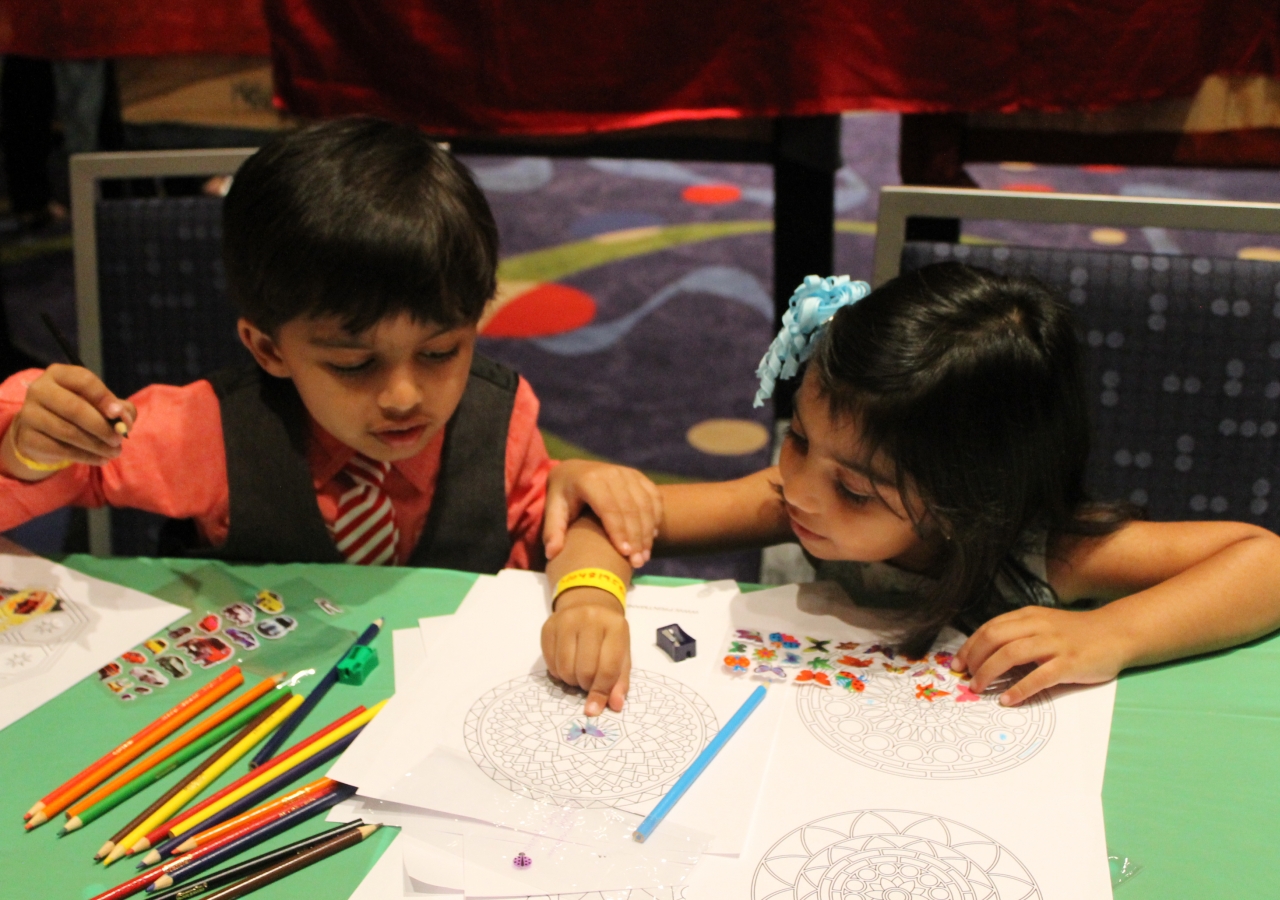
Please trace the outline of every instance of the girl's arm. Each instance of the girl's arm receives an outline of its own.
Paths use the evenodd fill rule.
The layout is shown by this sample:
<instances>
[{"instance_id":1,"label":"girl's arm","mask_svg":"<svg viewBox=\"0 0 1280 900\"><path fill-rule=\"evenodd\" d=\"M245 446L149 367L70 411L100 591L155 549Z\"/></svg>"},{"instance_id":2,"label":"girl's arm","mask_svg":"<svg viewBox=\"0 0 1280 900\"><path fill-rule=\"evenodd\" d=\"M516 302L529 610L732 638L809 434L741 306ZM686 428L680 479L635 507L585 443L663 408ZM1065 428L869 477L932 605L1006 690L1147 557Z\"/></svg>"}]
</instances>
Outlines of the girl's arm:
<instances>
[{"instance_id":1,"label":"girl's arm","mask_svg":"<svg viewBox=\"0 0 1280 900\"><path fill-rule=\"evenodd\" d=\"M658 554L707 553L759 547L795 540L776 487L781 482L776 466L733 481L712 483L660 485L663 513L654 549Z\"/></svg>"},{"instance_id":2,"label":"girl's arm","mask_svg":"<svg viewBox=\"0 0 1280 900\"><path fill-rule=\"evenodd\" d=\"M1012 667L1035 662L1039 666L1000 698L1011 706L1056 683L1102 683L1128 667L1152 664L1233 646L1269 633L1280 626L1280 536L1245 523L1219 522L1150 523L1132 521L1111 535L1096 538L1062 537L1049 549L1048 572L1050 585L1064 602L1093 597L1114 602L1085 613L1031 606L997 617L978 629L957 655L957 662L974 674L973 689L979 692Z\"/></svg>"}]
</instances>

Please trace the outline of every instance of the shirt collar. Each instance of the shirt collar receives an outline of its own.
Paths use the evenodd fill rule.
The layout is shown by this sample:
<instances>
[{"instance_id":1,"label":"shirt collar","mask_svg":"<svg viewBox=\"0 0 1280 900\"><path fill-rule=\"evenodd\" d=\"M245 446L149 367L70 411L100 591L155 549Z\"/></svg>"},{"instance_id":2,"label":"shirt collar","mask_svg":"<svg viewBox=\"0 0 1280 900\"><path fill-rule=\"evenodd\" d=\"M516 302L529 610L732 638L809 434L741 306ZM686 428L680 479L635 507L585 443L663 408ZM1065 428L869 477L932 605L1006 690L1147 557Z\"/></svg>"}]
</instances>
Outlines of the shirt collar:
<instances>
[{"instance_id":1,"label":"shirt collar","mask_svg":"<svg viewBox=\"0 0 1280 900\"><path fill-rule=\"evenodd\" d=\"M309 463L313 476L314 487L318 490L338 475L357 452L329 433L312 418L310 418L310 440L308 450ZM412 457L392 463L392 469L397 472L418 491L426 491L431 485L438 467L431 464L440 454L446 429L442 428L420 452Z\"/></svg>"}]
</instances>

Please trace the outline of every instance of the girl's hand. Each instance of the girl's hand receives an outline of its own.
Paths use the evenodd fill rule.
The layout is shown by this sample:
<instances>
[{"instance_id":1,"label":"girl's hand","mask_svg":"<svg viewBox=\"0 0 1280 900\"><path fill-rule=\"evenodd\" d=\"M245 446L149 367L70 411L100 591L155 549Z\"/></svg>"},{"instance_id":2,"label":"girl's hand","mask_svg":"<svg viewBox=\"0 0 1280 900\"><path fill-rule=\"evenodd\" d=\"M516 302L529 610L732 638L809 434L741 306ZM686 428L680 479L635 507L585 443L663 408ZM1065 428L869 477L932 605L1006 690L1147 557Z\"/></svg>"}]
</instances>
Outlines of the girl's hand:
<instances>
[{"instance_id":1,"label":"girl's hand","mask_svg":"<svg viewBox=\"0 0 1280 900\"><path fill-rule=\"evenodd\" d=\"M77 462L100 466L120 456L123 440L107 419L118 418L131 428L138 413L132 404L118 398L90 371L80 367L56 364L50 366L28 389L23 406L13 420L0 448L0 460L6 470L19 479L30 481L41 480L52 473L53 469L33 469L22 462L23 458L47 466Z\"/></svg>"},{"instance_id":2,"label":"girl's hand","mask_svg":"<svg viewBox=\"0 0 1280 900\"><path fill-rule=\"evenodd\" d=\"M1001 695L999 701L1003 706L1015 706L1043 690L1061 683L1095 684L1111 680L1128 664L1129 657L1122 638L1123 632L1108 625L1106 607L1089 611L1069 611L1036 606L1028 606L999 616L987 622L970 637L955 656L954 668L972 673L971 690L981 693L1003 674L1018 666L1034 663L1038 666Z\"/></svg>"},{"instance_id":3,"label":"girl's hand","mask_svg":"<svg viewBox=\"0 0 1280 900\"><path fill-rule=\"evenodd\" d=\"M662 518L662 498L656 486L637 469L586 460L567 460L553 469L548 479L543 535L547 559L554 559L563 547L567 528L588 505L599 519L614 547L637 569L650 559L653 541Z\"/></svg>"},{"instance_id":4,"label":"girl's hand","mask_svg":"<svg viewBox=\"0 0 1280 900\"><path fill-rule=\"evenodd\" d=\"M629 627L621 606L616 598L605 591L590 587L568 589L557 600L555 610L543 625L541 636L542 650L550 675L569 685L575 685L588 691L584 712L589 717L598 716L607 706L616 712L621 711L629 685L630 655Z\"/></svg>"}]
</instances>

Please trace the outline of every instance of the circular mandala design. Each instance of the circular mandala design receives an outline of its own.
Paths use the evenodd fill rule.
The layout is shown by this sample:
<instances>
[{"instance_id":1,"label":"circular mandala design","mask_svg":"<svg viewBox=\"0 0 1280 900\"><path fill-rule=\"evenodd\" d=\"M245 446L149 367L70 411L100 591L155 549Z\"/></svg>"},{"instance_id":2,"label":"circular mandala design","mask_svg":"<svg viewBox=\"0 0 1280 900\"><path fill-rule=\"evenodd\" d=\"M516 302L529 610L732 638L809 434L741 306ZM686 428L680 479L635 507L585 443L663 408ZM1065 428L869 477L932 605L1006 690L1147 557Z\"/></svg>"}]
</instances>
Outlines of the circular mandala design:
<instances>
[{"instance_id":1,"label":"circular mandala design","mask_svg":"<svg viewBox=\"0 0 1280 900\"><path fill-rule=\"evenodd\" d=\"M473 704L464 723L464 738L471 756L484 773L505 788L530 798L566 806L592 808L624 806L649 801L662 795L719 729L709 704L684 684L657 673L633 669L627 703L622 714L607 710L596 719L582 716L583 692L560 685L544 673L519 677L492 689Z\"/></svg>"},{"instance_id":2,"label":"circular mandala design","mask_svg":"<svg viewBox=\"0 0 1280 900\"><path fill-rule=\"evenodd\" d=\"M772 846L758 866L752 882L752 900L1041 900L1042 894L1030 872L1009 851L993 839L955 821L923 813L898 810L863 810L828 816L795 829Z\"/></svg>"},{"instance_id":3,"label":"circular mandala design","mask_svg":"<svg viewBox=\"0 0 1280 900\"><path fill-rule=\"evenodd\" d=\"M953 673L937 665L922 676L881 672L867 676L864 689L857 693L836 689L803 688L796 691L799 714L815 738L838 754L863 765L901 776L934 779L951 779L981 776L1012 769L1033 757L1050 740L1055 720L1052 702L1041 694L1015 708L1005 708L997 703L998 690L974 696Z\"/></svg>"},{"instance_id":4,"label":"circular mandala design","mask_svg":"<svg viewBox=\"0 0 1280 900\"><path fill-rule=\"evenodd\" d=\"M58 596L57 607L0 632L0 685L12 684L49 670L53 667L66 649L90 624L89 614L77 604Z\"/></svg>"}]
</instances>

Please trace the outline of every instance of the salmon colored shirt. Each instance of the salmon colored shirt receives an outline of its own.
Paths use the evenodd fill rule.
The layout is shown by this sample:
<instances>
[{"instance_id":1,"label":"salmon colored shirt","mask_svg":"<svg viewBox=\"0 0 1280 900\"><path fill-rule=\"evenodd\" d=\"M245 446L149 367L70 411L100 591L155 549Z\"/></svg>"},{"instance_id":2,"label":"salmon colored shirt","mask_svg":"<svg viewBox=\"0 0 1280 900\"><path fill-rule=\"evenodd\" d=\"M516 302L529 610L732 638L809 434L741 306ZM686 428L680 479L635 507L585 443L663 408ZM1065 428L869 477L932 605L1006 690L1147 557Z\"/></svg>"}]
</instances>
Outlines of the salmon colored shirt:
<instances>
[{"instance_id":1,"label":"salmon colored shirt","mask_svg":"<svg viewBox=\"0 0 1280 900\"><path fill-rule=\"evenodd\" d=\"M154 384L129 398L138 408L138 418L118 458L101 467L76 464L37 483L26 483L0 472L0 532L67 505L131 507L178 519L193 518L202 537L214 547L226 543L230 522L229 490L219 402L210 383L203 380L181 387ZM520 377L508 430L505 463L508 531L513 544L507 565L514 568L541 568L544 563L541 535L548 472L552 466L537 426L539 403L530 385ZM443 429L417 456L394 463L384 485L391 499L400 533L396 561L407 561L425 525L440 469ZM328 525L335 521L339 495L348 489L335 478L355 452L313 422L308 459L321 516ZM0 383L0 435L6 431L23 404L28 386L43 373L39 370L25 370Z\"/></svg>"}]
</instances>

